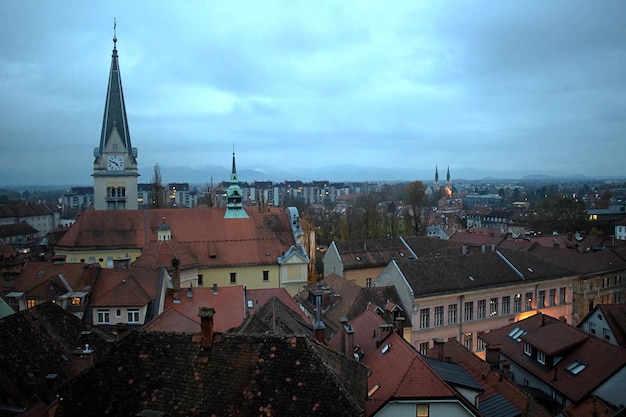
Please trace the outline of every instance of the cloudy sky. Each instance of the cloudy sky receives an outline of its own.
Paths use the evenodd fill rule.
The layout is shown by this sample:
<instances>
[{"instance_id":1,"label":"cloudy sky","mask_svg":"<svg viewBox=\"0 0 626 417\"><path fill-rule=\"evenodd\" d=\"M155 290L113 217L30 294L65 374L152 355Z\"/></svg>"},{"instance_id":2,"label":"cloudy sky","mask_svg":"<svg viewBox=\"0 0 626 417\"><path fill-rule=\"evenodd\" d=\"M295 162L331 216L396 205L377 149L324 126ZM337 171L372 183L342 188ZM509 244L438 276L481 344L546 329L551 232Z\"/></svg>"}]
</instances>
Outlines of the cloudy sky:
<instances>
[{"instance_id":1,"label":"cloudy sky","mask_svg":"<svg viewBox=\"0 0 626 417\"><path fill-rule=\"evenodd\" d=\"M221 176L235 146L239 171L258 171L241 180L286 179L374 180L381 179L431 179L437 164L442 177L448 165L454 178L519 177L536 173L599 176L624 176L626 141L626 2L621 0L597 2L571 0L509 1L184 1L58 1L8 0L0 2L0 184L92 184L93 148L98 146L113 44L113 18L117 20L119 61L133 145L138 148L141 181L149 182L156 162L162 167L166 181L186 181L174 172L200 173L204 180Z\"/></svg>"}]
</instances>

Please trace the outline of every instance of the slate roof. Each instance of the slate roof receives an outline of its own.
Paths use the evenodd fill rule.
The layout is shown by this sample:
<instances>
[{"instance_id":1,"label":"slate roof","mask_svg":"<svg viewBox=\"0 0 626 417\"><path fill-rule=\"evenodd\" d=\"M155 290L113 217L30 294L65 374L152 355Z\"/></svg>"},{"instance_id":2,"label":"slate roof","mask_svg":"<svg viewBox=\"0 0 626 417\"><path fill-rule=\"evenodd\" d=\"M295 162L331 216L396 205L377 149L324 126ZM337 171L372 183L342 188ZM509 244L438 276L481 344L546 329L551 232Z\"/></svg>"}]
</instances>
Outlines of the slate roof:
<instances>
[{"instance_id":1,"label":"slate roof","mask_svg":"<svg viewBox=\"0 0 626 417\"><path fill-rule=\"evenodd\" d=\"M272 333L308 335L312 337L313 331L313 327L310 320L288 306L276 297L272 297L250 316L239 326L231 331L235 333Z\"/></svg>"},{"instance_id":2,"label":"slate roof","mask_svg":"<svg viewBox=\"0 0 626 417\"><path fill-rule=\"evenodd\" d=\"M10 204L6 205L4 204L0 205L0 218L14 218L35 217L45 215L50 215L60 210L56 205L38 201L31 201L29 202L19 202L15 204Z\"/></svg>"},{"instance_id":3,"label":"slate roof","mask_svg":"<svg viewBox=\"0 0 626 417\"><path fill-rule=\"evenodd\" d=\"M409 250L404 243L401 238L391 238L387 239L372 239L334 242L341 258L344 270L378 267L383 267L387 265L391 259L403 256L412 256Z\"/></svg>"},{"instance_id":4,"label":"slate roof","mask_svg":"<svg viewBox=\"0 0 626 417\"><path fill-rule=\"evenodd\" d=\"M200 208L106 211L102 210L89 210L84 212L58 242L57 248L70 251L75 250L124 248L146 249L149 259L140 263L144 266L170 266L169 249L180 255L182 260L188 259L189 264L211 267L216 267L232 265L251 265L276 264L279 257L289 250L295 243L288 217L281 209L260 213L252 210L247 219L224 219L225 208L200 207ZM172 231L172 239L176 244L158 244L157 234L164 217ZM181 268L191 266L181 262ZM165 251L165 259L160 258Z\"/></svg>"},{"instance_id":5,"label":"slate roof","mask_svg":"<svg viewBox=\"0 0 626 417\"><path fill-rule=\"evenodd\" d=\"M81 332L92 330L88 338L90 347L95 349L93 356L96 362L108 349L109 345L98 331L91 329L75 316L66 312L54 303L48 302L0 319L0 382L0 391L21 407L28 408L41 400L47 404L55 399L59 388L73 379L81 371L87 367L90 363L73 355L75 349L82 346L85 340ZM45 378L49 375L56 375L55 379Z\"/></svg>"},{"instance_id":6,"label":"slate roof","mask_svg":"<svg viewBox=\"0 0 626 417\"><path fill-rule=\"evenodd\" d=\"M501 353L574 402L578 402L584 399L597 387L626 365L626 350L590 335L579 329L546 315L540 313L519 321L479 336L490 345L501 345ZM540 343L539 347L548 349L553 353L557 353L563 358L555 365L550 367L539 364L536 360L525 354L523 350L524 343L517 342L507 335L517 327L527 333L521 338L531 343ZM573 374L565 369L575 361L579 361L587 365L577 374ZM549 335L548 340L540 335ZM558 346L562 340L562 347Z\"/></svg>"},{"instance_id":7,"label":"slate roof","mask_svg":"<svg viewBox=\"0 0 626 417\"><path fill-rule=\"evenodd\" d=\"M327 328L327 334L330 338L339 327L339 318L344 317L351 319L357 316L366 310L380 307L387 322L391 324L391 316L388 308L398 305L405 312L395 286L387 286L364 288L336 274L331 274L322 280L321 284L324 289L322 305L323 312L322 317ZM298 301L314 315L315 309L315 293L317 285L306 288L298 294ZM410 314L403 314L405 326L410 326Z\"/></svg>"},{"instance_id":8,"label":"slate roof","mask_svg":"<svg viewBox=\"0 0 626 417\"><path fill-rule=\"evenodd\" d=\"M259 415L272 416L362 416L364 411L366 367L330 350L308 337L248 334L224 334L220 341L215 341L210 351L201 353L199 343L190 335L144 332L132 332L124 338L89 372L82 375L65 391L56 415L60 417L73 416L100 416L104 414L119 416L135 416L139 413L161 412L170 415L201 416L246 416Z\"/></svg>"},{"instance_id":9,"label":"slate roof","mask_svg":"<svg viewBox=\"0 0 626 417\"><path fill-rule=\"evenodd\" d=\"M574 249L568 249L560 247L550 247L535 245L528 249L528 251L542 258L573 271L583 276L612 271L620 271L626 269L626 260L620 256L612 249L581 251Z\"/></svg>"},{"instance_id":10,"label":"slate roof","mask_svg":"<svg viewBox=\"0 0 626 417\"><path fill-rule=\"evenodd\" d=\"M530 417L547 417L551 415L540 403L520 389L513 383L494 370L483 360L468 350L459 342L454 340L443 343L436 343L433 349L429 349L428 356L436 359L448 361L461 367L477 383L483 391L479 398L479 411L486 417L496 417L508 415Z\"/></svg>"},{"instance_id":11,"label":"slate roof","mask_svg":"<svg viewBox=\"0 0 626 417\"><path fill-rule=\"evenodd\" d=\"M19 236L33 235L38 233L38 230L33 227L24 221L19 223L11 224L4 224L0 225L0 239L4 239Z\"/></svg>"},{"instance_id":12,"label":"slate roof","mask_svg":"<svg viewBox=\"0 0 626 417\"><path fill-rule=\"evenodd\" d=\"M253 313L257 309L262 306L268 301L273 298L277 298L284 304L292 310L300 314L303 319L309 321L308 316L303 312L301 308L292 296L287 291L285 288L266 288L264 289L248 289L245 291L246 305L246 314L249 315ZM250 302L252 302L252 308L248 307Z\"/></svg>"},{"instance_id":13,"label":"slate roof","mask_svg":"<svg viewBox=\"0 0 626 417\"><path fill-rule=\"evenodd\" d=\"M471 251L463 255L461 250L447 250L434 253L416 260L398 259L393 261L405 277L414 292L415 296L458 292L524 282L532 282L571 276L572 272L525 251L503 249L494 251L489 248L483 254L481 250Z\"/></svg>"}]
</instances>

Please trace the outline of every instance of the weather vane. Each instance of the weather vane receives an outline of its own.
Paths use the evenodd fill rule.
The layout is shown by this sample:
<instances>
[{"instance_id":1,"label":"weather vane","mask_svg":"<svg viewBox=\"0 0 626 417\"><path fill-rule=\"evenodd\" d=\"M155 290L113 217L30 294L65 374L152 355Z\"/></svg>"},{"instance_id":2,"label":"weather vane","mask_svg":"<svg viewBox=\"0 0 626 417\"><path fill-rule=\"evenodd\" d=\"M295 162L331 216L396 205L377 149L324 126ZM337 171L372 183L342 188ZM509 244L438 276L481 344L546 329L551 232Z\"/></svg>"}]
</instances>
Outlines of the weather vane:
<instances>
[{"instance_id":1,"label":"weather vane","mask_svg":"<svg viewBox=\"0 0 626 417\"><path fill-rule=\"evenodd\" d=\"M114 36L113 40L115 44L117 42L116 31L116 19L114 16Z\"/></svg>"}]
</instances>

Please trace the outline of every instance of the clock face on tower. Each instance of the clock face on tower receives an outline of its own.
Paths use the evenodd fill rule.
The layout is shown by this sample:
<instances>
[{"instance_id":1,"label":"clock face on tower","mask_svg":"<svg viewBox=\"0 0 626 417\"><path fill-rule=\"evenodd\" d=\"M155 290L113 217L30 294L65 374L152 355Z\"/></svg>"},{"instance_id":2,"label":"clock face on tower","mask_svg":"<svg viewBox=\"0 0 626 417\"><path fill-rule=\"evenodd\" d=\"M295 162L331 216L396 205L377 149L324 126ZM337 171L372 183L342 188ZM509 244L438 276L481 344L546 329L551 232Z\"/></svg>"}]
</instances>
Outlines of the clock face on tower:
<instances>
[{"instance_id":1,"label":"clock face on tower","mask_svg":"<svg viewBox=\"0 0 626 417\"><path fill-rule=\"evenodd\" d=\"M107 159L107 170L112 171L124 170L124 160L123 156L119 155L115 155L113 156L108 156Z\"/></svg>"}]
</instances>

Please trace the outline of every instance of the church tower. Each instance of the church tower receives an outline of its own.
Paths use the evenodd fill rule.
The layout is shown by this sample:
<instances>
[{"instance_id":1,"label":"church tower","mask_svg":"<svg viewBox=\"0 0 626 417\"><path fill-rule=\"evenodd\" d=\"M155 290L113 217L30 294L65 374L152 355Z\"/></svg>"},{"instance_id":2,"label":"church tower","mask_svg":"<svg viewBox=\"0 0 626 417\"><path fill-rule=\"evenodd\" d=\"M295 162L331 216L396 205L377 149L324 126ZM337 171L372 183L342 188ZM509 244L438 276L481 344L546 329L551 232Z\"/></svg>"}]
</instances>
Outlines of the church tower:
<instances>
[{"instance_id":1,"label":"church tower","mask_svg":"<svg viewBox=\"0 0 626 417\"><path fill-rule=\"evenodd\" d=\"M109 78L99 147L94 148L94 170L92 175L94 179L94 209L99 210L132 210L138 208L137 196L138 192L137 149L132 147L131 142L119 68L118 55L116 47L117 40L114 26L114 32L112 58Z\"/></svg>"},{"instance_id":2,"label":"church tower","mask_svg":"<svg viewBox=\"0 0 626 417\"><path fill-rule=\"evenodd\" d=\"M232 169L230 183L226 191L227 193L227 204L224 218L247 218L249 217L245 211L242 201L243 192L240 186L239 186L235 163L235 154L233 151L232 165Z\"/></svg>"}]
</instances>

